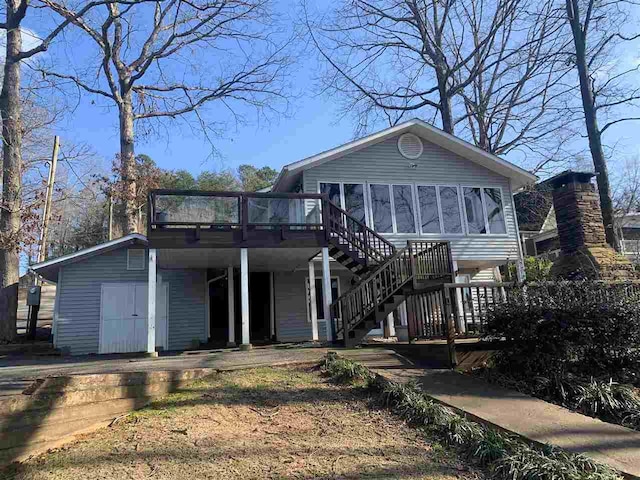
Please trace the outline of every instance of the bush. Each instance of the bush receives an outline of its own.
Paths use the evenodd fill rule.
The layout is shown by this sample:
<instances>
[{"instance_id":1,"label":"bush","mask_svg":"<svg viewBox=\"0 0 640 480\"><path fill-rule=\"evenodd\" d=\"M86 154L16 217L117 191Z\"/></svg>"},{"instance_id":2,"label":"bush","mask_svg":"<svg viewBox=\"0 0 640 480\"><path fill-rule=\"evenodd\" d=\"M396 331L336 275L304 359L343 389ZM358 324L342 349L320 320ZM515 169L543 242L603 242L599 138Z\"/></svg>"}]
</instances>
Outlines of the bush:
<instances>
[{"instance_id":1,"label":"bush","mask_svg":"<svg viewBox=\"0 0 640 480\"><path fill-rule=\"evenodd\" d=\"M446 440L448 444L475 459L491 472L493 478L507 480L621 480L620 476L610 468L599 464L586 457L565 452L559 449L546 446L541 449L529 446L513 436L491 429L472 421L427 397L416 383L402 384L387 381L374 375L365 367L350 360L329 354L324 364L324 371L336 380L366 387L379 395L380 399L387 407L413 425L433 431Z\"/></svg>"},{"instance_id":2,"label":"bush","mask_svg":"<svg viewBox=\"0 0 640 480\"><path fill-rule=\"evenodd\" d=\"M495 365L502 373L508 373L517 379L530 379L540 376L548 378L563 378L571 374L586 377L614 378L619 381L635 381L640 363L640 301L637 295L629 295L624 285L612 285L589 281L548 283L519 287L510 292L508 302L494 306L489 312L486 337L506 339L504 347L495 357Z\"/></svg>"}]
</instances>

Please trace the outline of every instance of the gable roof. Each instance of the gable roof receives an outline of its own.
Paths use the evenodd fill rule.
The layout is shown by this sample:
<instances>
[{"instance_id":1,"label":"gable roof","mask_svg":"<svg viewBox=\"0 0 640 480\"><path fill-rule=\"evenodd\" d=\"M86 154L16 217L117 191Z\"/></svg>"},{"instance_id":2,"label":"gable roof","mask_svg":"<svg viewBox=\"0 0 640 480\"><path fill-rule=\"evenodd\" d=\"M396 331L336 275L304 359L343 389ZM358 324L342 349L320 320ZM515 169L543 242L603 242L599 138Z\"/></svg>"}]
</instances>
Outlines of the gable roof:
<instances>
[{"instance_id":1,"label":"gable roof","mask_svg":"<svg viewBox=\"0 0 640 480\"><path fill-rule=\"evenodd\" d=\"M287 191L294 185L303 171L384 141L394 136L409 132L417 135L427 141L443 148L512 180L512 186L514 190L536 181L537 177L525 170L503 159L427 123L419 119L415 118L408 121L326 151L287 165L283 167L273 186L272 191Z\"/></svg>"},{"instance_id":2,"label":"gable roof","mask_svg":"<svg viewBox=\"0 0 640 480\"><path fill-rule=\"evenodd\" d=\"M143 235L135 233L91 247L83 249L73 253L62 256L33 265L29 269L48 280L57 281L58 270L63 266L72 263L78 262L94 256L131 245L135 245L148 246L147 238Z\"/></svg>"}]
</instances>

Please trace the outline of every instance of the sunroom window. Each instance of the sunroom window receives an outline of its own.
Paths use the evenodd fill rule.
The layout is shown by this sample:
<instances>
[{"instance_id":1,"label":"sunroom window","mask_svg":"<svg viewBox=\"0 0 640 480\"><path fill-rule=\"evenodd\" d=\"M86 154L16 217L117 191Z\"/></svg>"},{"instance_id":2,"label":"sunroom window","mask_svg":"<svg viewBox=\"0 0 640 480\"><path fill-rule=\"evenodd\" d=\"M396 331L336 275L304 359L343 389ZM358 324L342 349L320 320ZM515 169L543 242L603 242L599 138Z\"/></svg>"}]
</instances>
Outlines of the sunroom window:
<instances>
[{"instance_id":1,"label":"sunroom window","mask_svg":"<svg viewBox=\"0 0 640 480\"><path fill-rule=\"evenodd\" d=\"M359 221L366 225L366 207L364 193L364 185L356 183L320 182L319 187L320 193L327 193L330 201L337 205Z\"/></svg>"},{"instance_id":2,"label":"sunroom window","mask_svg":"<svg viewBox=\"0 0 640 480\"><path fill-rule=\"evenodd\" d=\"M482 187L463 187L463 194L468 234L506 234L506 227L501 192L499 188Z\"/></svg>"},{"instance_id":3,"label":"sunroom window","mask_svg":"<svg viewBox=\"0 0 640 480\"><path fill-rule=\"evenodd\" d=\"M370 184L370 192L373 226L376 231L382 233L415 233L416 230L415 225L413 189L411 185L398 185Z\"/></svg>"},{"instance_id":4,"label":"sunroom window","mask_svg":"<svg viewBox=\"0 0 640 480\"><path fill-rule=\"evenodd\" d=\"M422 233L441 233L439 209L438 205L436 187L434 186L417 186L419 206L421 217L421 229Z\"/></svg>"},{"instance_id":5,"label":"sunroom window","mask_svg":"<svg viewBox=\"0 0 640 480\"><path fill-rule=\"evenodd\" d=\"M445 234L459 234L463 233L462 226L462 220L460 212L460 207L458 195L458 188L454 186L439 186L439 193L443 222L443 229Z\"/></svg>"}]
</instances>

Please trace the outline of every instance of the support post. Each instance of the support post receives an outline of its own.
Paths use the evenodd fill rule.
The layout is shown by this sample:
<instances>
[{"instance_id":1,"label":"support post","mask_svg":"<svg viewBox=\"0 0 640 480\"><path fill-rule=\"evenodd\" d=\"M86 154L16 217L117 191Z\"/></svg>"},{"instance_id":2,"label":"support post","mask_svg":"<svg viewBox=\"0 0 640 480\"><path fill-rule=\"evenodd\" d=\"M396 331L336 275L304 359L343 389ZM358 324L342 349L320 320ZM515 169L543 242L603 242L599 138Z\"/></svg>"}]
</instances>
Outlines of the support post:
<instances>
[{"instance_id":1,"label":"support post","mask_svg":"<svg viewBox=\"0 0 640 480\"><path fill-rule=\"evenodd\" d=\"M323 276L323 304L326 329L326 337L328 342L333 342L333 320L331 317L330 307L332 302L332 296L330 267L329 258L328 247L322 247L322 254Z\"/></svg>"},{"instance_id":2,"label":"support post","mask_svg":"<svg viewBox=\"0 0 640 480\"><path fill-rule=\"evenodd\" d=\"M250 331L249 292L249 281L248 258L248 248L240 248L241 258L241 298L242 338L241 349L246 350L250 350L252 347L250 343Z\"/></svg>"},{"instance_id":3,"label":"support post","mask_svg":"<svg viewBox=\"0 0 640 480\"><path fill-rule=\"evenodd\" d=\"M150 248L148 252L148 300L147 323L147 353L152 356L158 356L155 350L156 344L156 295L157 273L157 254L156 249L152 249Z\"/></svg>"},{"instance_id":4,"label":"support post","mask_svg":"<svg viewBox=\"0 0 640 480\"><path fill-rule=\"evenodd\" d=\"M319 341L318 323L317 312L316 298L315 271L315 265L312 259L308 264L309 290L309 308L311 324L312 336L312 341L316 342Z\"/></svg>"},{"instance_id":5,"label":"support post","mask_svg":"<svg viewBox=\"0 0 640 480\"><path fill-rule=\"evenodd\" d=\"M232 265L227 268L227 277L228 323L228 338L227 347L236 347L235 332L235 303L234 280L234 269Z\"/></svg>"},{"instance_id":6,"label":"support post","mask_svg":"<svg viewBox=\"0 0 640 480\"><path fill-rule=\"evenodd\" d=\"M396 335L394 321L394 313L392 312L387 315L386 320L386 324L384 330L384 337L386 338L395 337Z\"/></svg>"},{"instance_id":7,"label":"support post","mask_svg":"<svg viewBox=\"0 0 640 480\"><path fill-rule=\"evenodd\" d=\"M447 328L446 332L447 338L447 344L449 356L450 367L454 369L457 365L457 358L455 341L456 335L455 331L454 310L453 308L450 289L445 287L443 291L445 299L445 306L446 324Z\"/></svg>"},{"instance_id":8,"label":"support post","mask_svg":"<svg viewBox=\"0 0 640 480\"><path fill-rule=\"evenodd\" d=\"M408 324L407 302L406 300L405 301L401 303L398 310L400 319L400 325L406 327Z\"/></svg>"}]
</instances>

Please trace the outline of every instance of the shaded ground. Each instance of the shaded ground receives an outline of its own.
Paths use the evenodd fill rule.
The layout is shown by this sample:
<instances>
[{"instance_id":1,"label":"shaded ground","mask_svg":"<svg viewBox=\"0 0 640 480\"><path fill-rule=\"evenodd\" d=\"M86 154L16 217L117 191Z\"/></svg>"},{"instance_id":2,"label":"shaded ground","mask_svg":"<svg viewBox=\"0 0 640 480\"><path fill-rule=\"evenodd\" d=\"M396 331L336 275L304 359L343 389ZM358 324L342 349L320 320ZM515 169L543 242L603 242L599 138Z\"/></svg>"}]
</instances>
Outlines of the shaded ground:
<instances>
[{"instance_id":1,"label":"shaded ground","mask_svg":"<svg viewBox=\"0 0 640 480\"><path fill-rule=\"evenodd\" d=\"M83 437L62 449L37 457L1 473L0 478L33 479L164 479L183 478L194 479L241 478L342 478L469 479L480 478L480 474L468 466L451 452L384 411L373 410L358 390L331 384L314 371L278 368L262 368L219 374L195 384L117 422L113 426Z\"/></svg>"}]
</instances>

